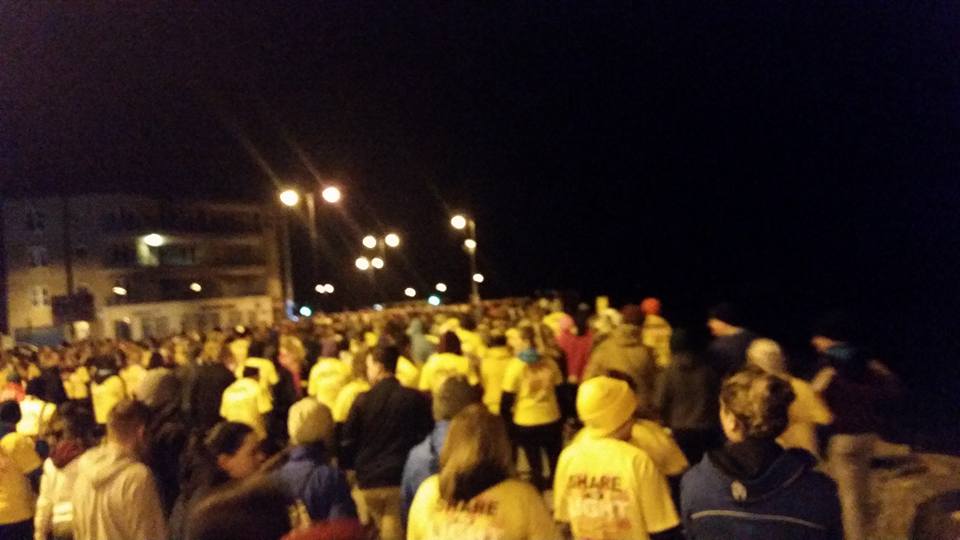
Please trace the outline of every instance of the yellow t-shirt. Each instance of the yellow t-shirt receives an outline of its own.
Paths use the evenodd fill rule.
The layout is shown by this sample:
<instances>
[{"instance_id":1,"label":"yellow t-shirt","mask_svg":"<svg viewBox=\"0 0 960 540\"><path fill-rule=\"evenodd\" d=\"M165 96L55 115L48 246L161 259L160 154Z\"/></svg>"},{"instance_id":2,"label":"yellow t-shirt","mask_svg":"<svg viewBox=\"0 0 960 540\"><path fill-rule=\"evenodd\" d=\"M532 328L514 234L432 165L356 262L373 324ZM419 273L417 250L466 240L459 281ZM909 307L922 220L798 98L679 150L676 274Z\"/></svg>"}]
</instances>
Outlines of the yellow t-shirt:
<instances>
[{"instance_id":1,"label":"yellow t-shirt","mask_svg":"<svg viewBox=\"0 0 960 540\"><path fill-rule=\"evenodd\" d=\"M483 401L492 414L499 415L503 381L506 370L513 357L509 347L493 347L488 349L481 363L480 376L484 392Z\"/></svg>"},{"instance_id":2,"label":"yellow t-shirt","mask_svg":"<svg viewBox=\"0 0 960 540\"><path fill-rule=\"evenodd\" d=\"M478 333L465 329L459 328L454 331L461 342L461 349L465 356L477 358L481 358L485 353L486 348L483 340Z\"/></svg>"},{"instance_id":3,"label":"yellow t-shirt","mask_svg":"<svg viewBox=\"0 0 960 540\"><path fill-rule=\"evenodd\" d=\"M467 377L469 384L474 385L478 384L479 380L466 357L450 353L435 353L428 358L422 369L418 388L422 391L436 392L445 380L452 375L462 375Z\"/></svg>"},{"instance_id":4,"label":"yellow t-shirt","mask_svg":"<svg viewBox=\"0 0 960 540\"><path fill-rule=\"evenodd\" d=\"M664 531L677 526L679 521L666 480L646 453L626 442L608 438L584 438L561 452L555 477L554 492L554 511L556 520L570 523L574 538L614 540L646 540L650 534Z\"/></svg>"},{"instance_id":5,"label":"yellow t-shirt","mask_svg":"<svg viewBox=\"0 0 960 540\"><path fill-rule=\"evenodd\" d=\"M398 360L395 375L402 386L414 389L418 389L420 374L420 370L411 360L401 355Z\"/></svg>"},{"instance_id":6,"label":"yellow t-shirt","mask_svg":"<svg viewBox=\"0 0 960 540\"><path fill-rule=\"evenodd\" d=\"M795 395L795 399L788 409L788 427L777 440L785 448L800 448L806 450L815 456L819 456L819 451L816 434L816 425L825 425L832 422L832 415L822 398L817 394L808 382L794 377L788 377Z\"/></svg>"},{"instance_id":7,"label":"yellow t-shirt","mask_svg":"<svg viewBox=\"0 0 960 540\"><path fill-rule=\"evenodd\" d=\"M81 400L89 398L89 389L87 385L90 381L89 373L86 367L79 367L68 375L64 383L65 392L69 399Z\"/></svg>"},{"instance_id":8,"label":"yellow t-shirt","mask_svg":"<svg viewBox=\"0 0 960 540\"><path fill-rule=\"evenodd\" d=\"M346 384L340 391L337 397L332 413L333 418L336 423L342 423L346 421L353 403L358 395L370 390L370 384L365 380L359 379L355 379Z\"/></svg>"},{"instance_id":9,"label":"yellow t-shirt","mask_svg":"<svg viewBox=\"0 0 960 540\"><path fill-rule=\"evenodd\" d=\"M275 365L269 359L254 357L249 357L243 362L238 364L235 370L235 375L238 379L243 378L243 372L245 367L256 367L259 371L259 382L266 388L270 388L279 382L279 377Z\"/></svg>"},{"instance_id":10,"label":"yellow t-shirt","mask_svg":"<svg viewBox=\"0 0 960 540\"><path fill-rule=\"evenodd\" d=\"M0 525L6 525L16 523L30 519L34 514L34 495L28 479L25 475L32 472L42 465L42 461L35 451L33 441L28 437L18 433L9 433L0 440Z\"/></svg>"},{"instance_id":11,"label":"yellow t-shirt","mask_svg":"<svg viewBox=\"0 0 960 540\"><path fill-rule=\"evenodd\" d=\"M529 365L516 357L507 364L502 385L502 391L517 394L513 414L513 422L520 426L534 426L552 423L560 419L560 412L555 387L563 383L563 377L556 363L549 359L544 359Z\"/></svg>"},{"instance_id":12,"label":"yellow t-shirt","mask_svg":"<svg viewBox=\"0 0 960 540\"><path fill-rule=\"evenodd\" d=\"M653 421L640 419L635 421L631 431L630 444L644 451L653 461L659 471L666 476L675 476L685 471L689 466L689 462L667 429ZM572 445L590 437L582 430L575 435Z\"/></svg>"},{"instance_id":13,"label":"yellow t-shirt","mask_svg":"<svg viewBox=\"0 0 960 540\"><path fill-rule=\"evenodd\" d=\"M671 358L670 341L672 334L672 328L666 320L657 315L648 315L645 320L641 330L641 338L644 345L651 348L654 352L655 359L658 367L665 368L669 365Z\"/></svg>"},{"instance_id":14,"label":"yellow t-shirt","mask_svg":"<svg viewBox=\"0 0 960 540\"><path fill-rule=\"evenodd\" d=\"M316 397L319 402L327 406L332 412L338 394L349 378L351 371L351 367L335 358L320 358L309 372L308 395Z\"/></svg>"},{"instance_id":15,"label":"yellow t-shirt","mask_svg":"<svg viewBox=\"0 0 960 540\"><path fill-rule=\"evenodd\" d=\"M415 495L409 512L407 540L560 540L560 536L541 495L531 485L518 480L508 479L489 488L468 502L452 507L440 500L438 475L433 475L423 482Z\"/></svg>"},{"instance_id":16,"label":"yellow t-shirt","mask_svg":"<svg viewBox=\"0 0 960 540\"><path fill-rule=\"evenodd\" d=\"M142 366L138 364L131 364L120 371L119 375L125 384L127 391L129 397L133 397L133 392L138 388L146 373L146 369Z\"/></svg>"},{"instance_id":17,"label":"yellow t-shirt","mask_svg":"<svg viewBox=\"0 0 960 540\"><path fill-rule=\"evenodd\" d=\"M26 396L24 400L20 402L21 420L16 424L16 432L27 436L36 437L41 433L41 428L48 425L56 409L56 404L44 401L33 396Z\"/></svg>"},{"instance_id":18,"label":"yellow t-shirt","mask_svg":"<svg viewBox=\"0 0 960 540\"><path fill-rule=\"evenodd\" d=\"M220 414L225 420L245 424L251 427L261 439L267 437L264 415L272 410L272 401L268 391L255 380L248 378L241 378L230 385L225 389L221 401Z\"/></svg>"},{"instance_id":19,"label":"yellow t-shirt","mask_svg":"<svg viewBox=\"0 0 960 540\"><path fill-rule=\"evenodd\" d=\"M104 380L102 384L92 383L90 389L95 420L99 424L106 424L109 413L115 405L126 397L126 388L122 379L117 375L113 375Z\"/></svg>"}]
</instances>

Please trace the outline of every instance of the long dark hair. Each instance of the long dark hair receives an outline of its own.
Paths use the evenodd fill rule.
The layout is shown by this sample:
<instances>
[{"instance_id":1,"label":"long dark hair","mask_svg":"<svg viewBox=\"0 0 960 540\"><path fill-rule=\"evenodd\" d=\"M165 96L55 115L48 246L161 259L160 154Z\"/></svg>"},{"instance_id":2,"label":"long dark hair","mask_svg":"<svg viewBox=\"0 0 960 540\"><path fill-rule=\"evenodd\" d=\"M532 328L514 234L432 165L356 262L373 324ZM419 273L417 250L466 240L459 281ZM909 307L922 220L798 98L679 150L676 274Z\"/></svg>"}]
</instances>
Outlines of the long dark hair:
<instances>
[{"instance_id":1,"label":"long dark hair","mask_svg":"<svg viewBox=\"0 0 960 540\"><path fill-rule=\"evenodd\" d=\"M250 426L241 423L224 421L215 425L205 437L195 436L191 439L186 455L186 464L181 474L181 483L184 487L183 492L188 498L199 489L219 485L225 483L229 480L228 474L220 468L217 462L217 457L224 454L231 455L235 454L243 444L246 438L253 430Z\"/></svg>"}]
</instances>

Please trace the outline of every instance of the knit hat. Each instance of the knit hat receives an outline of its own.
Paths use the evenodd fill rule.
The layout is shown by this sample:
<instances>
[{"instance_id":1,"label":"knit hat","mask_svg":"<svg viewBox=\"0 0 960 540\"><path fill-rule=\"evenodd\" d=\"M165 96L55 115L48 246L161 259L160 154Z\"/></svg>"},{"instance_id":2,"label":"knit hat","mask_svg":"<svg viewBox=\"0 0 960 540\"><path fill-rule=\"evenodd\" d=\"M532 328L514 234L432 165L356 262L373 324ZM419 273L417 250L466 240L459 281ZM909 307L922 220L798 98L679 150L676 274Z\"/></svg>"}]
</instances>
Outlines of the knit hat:
<instances>
[{"instance_id":1,"label":"knit hat","mask_svg":"<svg viewBox=\"0 0 960 540\"><path fill-rule=\"evenodd\" d=\"M585 424L585 432L592 437L598 438L609 436L631 419L637 408L637 398L626 382L608 377L602 376L587 380L581 384L577 396L576 406L579 417Z\"/></svg>"},{"instance_id":2,"label":"knit hat","mask_svg":"<svg viewBox=\"0 0 960 540\"><path fill-rule=\"evenodd\" d=\"M434 420L450 420L465 407L471 404L480 402L481 396L474 388L470 386L466 378L462 376L450 376L443 382L434 394L432 405Z\"/></svg>"},{"instance_id":3,"label":"knit hat","mask_svg":"<svg viewBox=\"0 0 960 540\"><path fill-rule=\"evenodd\" d=\"M647 315L659 315L661 311L661 303L659 299L652 297L648 297L643 300L640 305L640 308L643 313Z\"/></svg>"},{"instance_id":4,"label":"knit hat","mask_svg":"<svg viewBox=\"0 0 960 540\"><path fill-rule=\"evenodd\" d=\"M623 307L621 311L622 315L622 323L635 326L642 326L645 319L645 314L639 305L631 304Z\"/></svg>"},{"instance_id":5,"label":"knit hat","mask_svg":"<svg viewBox=\"0 0 960 540\"><path fill-rule=\"evenodd\" d=\"M334 425L330 409L312 397L308 397L301 400L290 407L288 415L288 427L291 443L297 445L309 444L321 441L328 445L332 439Z\"/></svg>"}]
</instances>

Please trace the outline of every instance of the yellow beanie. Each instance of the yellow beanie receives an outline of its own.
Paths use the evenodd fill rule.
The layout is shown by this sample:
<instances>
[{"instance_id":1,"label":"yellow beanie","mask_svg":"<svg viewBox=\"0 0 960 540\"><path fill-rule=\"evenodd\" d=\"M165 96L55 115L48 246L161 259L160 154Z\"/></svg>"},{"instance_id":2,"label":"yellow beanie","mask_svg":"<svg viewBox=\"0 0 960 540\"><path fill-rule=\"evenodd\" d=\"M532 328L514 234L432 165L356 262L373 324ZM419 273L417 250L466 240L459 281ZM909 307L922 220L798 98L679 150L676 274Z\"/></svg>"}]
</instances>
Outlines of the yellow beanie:
<instances>
[{"instance_id":1,"label":"yellow beanie","mask_svg":"<svg viewBox=\"0 0 960 540\"><path fill-rule=\"evenodd\" d=\"M576 406L578 414L585 425L585 431L589 436L597 438L610 435L630 420L637 408L637 398L626 382L608 377L602 376L587 380L581 384L577 396Z\"/></svg>"}]
</instances>

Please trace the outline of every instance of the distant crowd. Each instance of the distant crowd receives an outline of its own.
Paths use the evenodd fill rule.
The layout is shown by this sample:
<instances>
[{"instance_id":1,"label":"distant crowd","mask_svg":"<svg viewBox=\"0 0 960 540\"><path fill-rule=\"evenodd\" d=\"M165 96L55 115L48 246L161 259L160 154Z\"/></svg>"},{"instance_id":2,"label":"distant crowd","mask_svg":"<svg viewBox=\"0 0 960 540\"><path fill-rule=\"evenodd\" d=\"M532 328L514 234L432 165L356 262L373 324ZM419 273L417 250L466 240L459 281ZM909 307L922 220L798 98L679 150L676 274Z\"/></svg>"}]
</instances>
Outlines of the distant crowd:
<instances>
[{"instance_id":1,"label":"distant crowd","mask_svg":"<svg viewBox=\"0 0 960 540\"><path fill-rule=\"evenodd\" d=\"M323 314L296 322L196 332L143 341L85 340L54 347L16 346L0 355L0 540L165 540L278 539L491 540L730 538L864 539L871 532L869 470L885 406L902 394L896 375L852 340L851 322L838 314L822 317L809 337L820 368L810 380L792 376L790 360L777 342L749 330L732 304L717 305L704 317L706 330L673 328L662 314L658 298L614 310L547 299L490 302L479 305Z\"/></svg>"}]
</instances>

